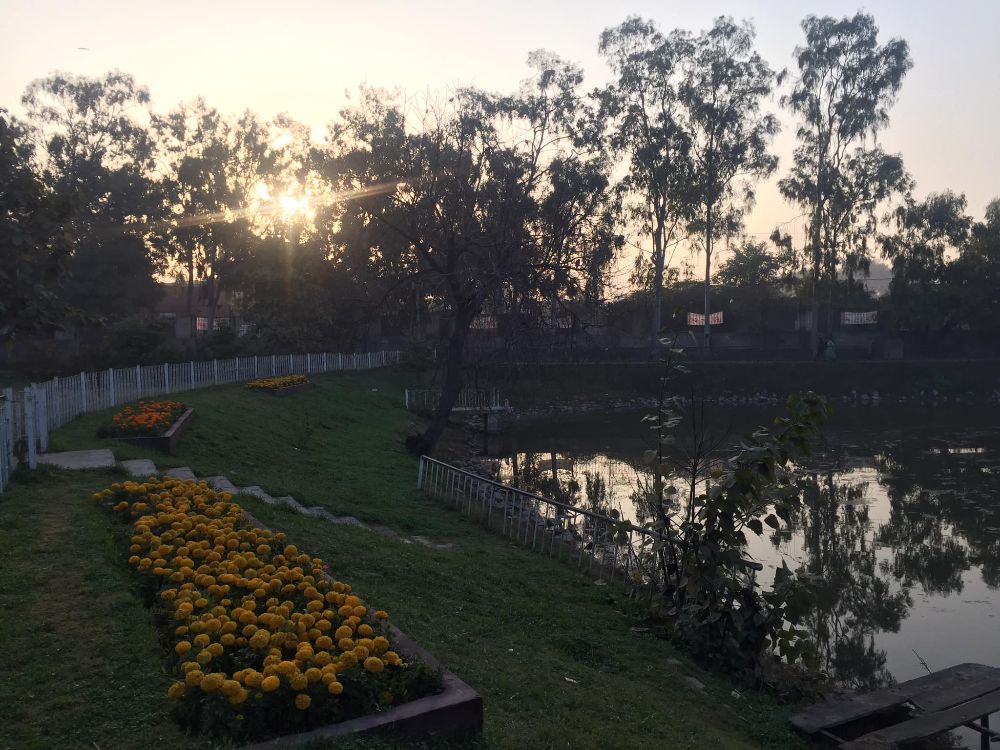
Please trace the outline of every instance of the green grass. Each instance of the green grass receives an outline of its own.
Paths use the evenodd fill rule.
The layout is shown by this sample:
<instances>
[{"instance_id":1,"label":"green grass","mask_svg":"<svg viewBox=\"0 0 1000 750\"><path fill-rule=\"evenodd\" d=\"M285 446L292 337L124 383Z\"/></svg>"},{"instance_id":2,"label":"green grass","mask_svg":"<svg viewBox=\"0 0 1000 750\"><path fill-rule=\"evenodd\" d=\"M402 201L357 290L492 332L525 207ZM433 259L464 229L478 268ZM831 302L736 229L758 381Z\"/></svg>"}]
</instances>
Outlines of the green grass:
<instances>
[{"instance_id":1,"label":"green grass","mask_svg":"<svg viewBox=\"0 0 1000 750\"><path fill-rule=\"evenodd\" d=\"M322 558L374 606L389 610L395 622L483 695L486 708L485 736L476 748L753 748L793 748L803 746L786 728L786 713L762 697L747 693L735 698L731 682L701 672L644 629L620 594L563 564L520 548L413 490L417 464L399 446L410 420L401 407L401 373L319 377L317 390L280 400L231 386L184 395L199 413L174 462L189 464L200 474L225 473L235 480L293 494L301 500L453 544L450 549L432 549L347 526L336 526L242 497L249 512ZM158 659L155 635L112 549L106 516L86 498L113 478L105 474L47 472L0 497L0 605L18 616L2 618L2 641L16 647L0 649L0 712L0 724L17 740L10 747L90 746L208 747L183 737L165 715L167 678ZM52 445L67 449L102 444L93 435L100 417L80 419L55 435ZM293 445L304 414L318 426L298 449ZM395 746L391 741L363 740L348 745L359 750ZM694 676L707 686L704 694L692 688L685 676ZM140 455L141 450L114 444L119 455ZM76 614L68 620L50 617L49 612Z\"/></svg>"}]
</instances>

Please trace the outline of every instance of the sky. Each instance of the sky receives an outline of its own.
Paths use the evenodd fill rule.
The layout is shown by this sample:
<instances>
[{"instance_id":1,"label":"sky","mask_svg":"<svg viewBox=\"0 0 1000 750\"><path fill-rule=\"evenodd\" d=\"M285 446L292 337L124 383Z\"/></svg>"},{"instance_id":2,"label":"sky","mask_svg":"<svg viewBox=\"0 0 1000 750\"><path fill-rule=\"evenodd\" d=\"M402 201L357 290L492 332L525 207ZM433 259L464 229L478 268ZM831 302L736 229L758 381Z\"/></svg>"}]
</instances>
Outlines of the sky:
<instances>
[{"instance_id":1,"label":"sky","mask_svg":"<svg viewBox=\"0 0 1000 750\"><path fill-rule=\"evenodd\" d=\"M320 133L362 83L419 94L471 83L495 91L512 91L527 74L527 53L543 47L583 66L588 86L603 83L609 74L596 49L600 32L634 14L653 19L662 29L685 28L697 33L722 14L752 20L758 32L758 50L776 71L792 64L793 49L803 40L799 23L806 14L845 16L862 9L874 15L883 39L900 36L909 42L914 63L880 142L888 151L901 153L916 184L916 196L948 189L966 193L972 215L981 219L986 203L1000 195L1000 93L999 0L874 0L864 3L835 0L674 0L618 2L519 0L492 3L287 0L268 2L216 0L158 2L103 0L0 0L0 106L18 112L20 96L28 82L57 70L97 76L114 67L130 73L150 89L155 109L164 110L200 94L220 110L236 113L248 107L268 117L285 111ZM785 126L773 145L780 162L776 177L759 186L756 206L745 222L748 234L764 240L779 223L797 238L802 237L800 210L782 200L775 182L788 168L794 143L794 123L775 101L770 104Z\"/></svg>"}]
</instances>

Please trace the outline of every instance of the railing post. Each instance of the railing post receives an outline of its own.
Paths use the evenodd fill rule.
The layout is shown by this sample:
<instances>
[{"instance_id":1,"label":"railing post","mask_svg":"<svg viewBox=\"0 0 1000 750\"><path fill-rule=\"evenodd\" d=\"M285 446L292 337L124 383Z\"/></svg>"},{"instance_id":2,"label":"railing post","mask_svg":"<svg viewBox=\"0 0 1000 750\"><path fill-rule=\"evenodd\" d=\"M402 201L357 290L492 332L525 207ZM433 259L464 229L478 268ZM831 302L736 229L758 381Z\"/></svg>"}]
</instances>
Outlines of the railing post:
<instances>
[{"instance_id":1,"label":"railing post","mask_svg":"<svg viewBox=\"0 0 1000 750\"><path fill-rule=\"evenodd\" d=\"M307 351L306 358L306 372L307 374L311 374L311 360L310 355Z\"/></svg>"},{"instance_id":2,"label":"railing post","mask_svg":"<svg viewBox=\"0 0 1000 750\"><path fill-rule=\"evenodd\" d=\"M136 370L135 368L136 375L135 379L136 383L136 398L141 398L144 394L143 395L142 378L142 374L141 365L136 365Z\"/></svg>"},{"instance_id":3,"label":"railing post","mask_svg":"<svg viewBox=\"0 0 1000 750\"><path fill-rule=\"evenodd\" d=\"M327 372L328 370L328 354L325 352L323 352L323 372Z\"/></svg>"},{"instance_id":4,"label":"railing post","mask_svg":"<svg viewBox=\"0 0 1000 750\"><path fill-rule=\"evenodd\" d=\"M170 376L169 371L169 364L165 362L163 366L164 378L164 392L168 394L171 392Z\"/></svg>"},{"instance_id":5,"label":"railing post","mask_svg":"<svg viewBox=\"0 0 1000 750\"><path fill-rule=\"evenodd\" d=\"M418 467L418 471L417 488L422 490L423 486L424 473L425 469L426 457L421 455Z\"/></svg>"},{"instance_id":6,"label":"railing post","mask_svg":"<svg viewBox=\"0 0 1000 750\"><path fill-rule=\"evenodd\" d=\"M25 432L27 448L29 468L33 470L37 468L36 445L36 431L35 427L36 419L34 404L33 390L32 387L26 387L23 392L23 405L25 425Z\"/></svg>"},{"instance_id":7,"label":"railing post","mask_svg":"<svg viewBox=\"0 0 1000 750\"><path fill-rule=\"evenodd\" d=\"M193 360L189 362L189 367L190 383L189 390L194 389L195 387L195 368Z\"/></svg>"},{"instance_id":8,"label":"railing post","mask_svg":"<svg viewBox=\"0 0 1000 750\"><path fill-rule=\"evenodd\" d=\"M289 367L287 375L288 374L292 374L294 371L294 355L290 353L289 356Z\"/></svg>"},{"instance_id":9,"label":"railing post","mask_svg":"<svg viewBox=\"0 0 1000 750\"><path fill-rule=\"evenodd\" d=\"M271 375L272 377L276 375L276 355L272 354L271 359Z\"/></svg>"},{"instance_id":10,"label":"railing post","mask_svg":"<svg viewBox=\"0 0 1000 750\"><path fill-rule=\"evenodd\" d=\"M213 384L218 386L218 361L215 359L212 360L213 368Z\"/></svg>"},{"instance_id":11,"label":"railing post","mask_svg":"<svg viewBox=\"0 0 1000 750\"><path fill-rule=\"evenodd\" d=\"M253 361L254 363L253 376L255 380L258 376L258 356L254 354Z\"/></svg>"},{"instance_id":12,"label":"railing post","mask_svg":"<svg viewBox=\"0 0 1000 750\"><path fill-rule=\"evenodd\" d=\"M109 368L108 373L110 405L113 406L117 405L116 388L113 368Z\"/></svg>"},{"instance_id":13,"label":"railing post","mask_svg":"<svg viewBox=\"0 0 1000 750\"><path fill-rule=\"evenodd\" d=\"M80 372L81 410L82 413L88 413L88 407L87 378L85 372Z\"/></svg>"}]
</instances>

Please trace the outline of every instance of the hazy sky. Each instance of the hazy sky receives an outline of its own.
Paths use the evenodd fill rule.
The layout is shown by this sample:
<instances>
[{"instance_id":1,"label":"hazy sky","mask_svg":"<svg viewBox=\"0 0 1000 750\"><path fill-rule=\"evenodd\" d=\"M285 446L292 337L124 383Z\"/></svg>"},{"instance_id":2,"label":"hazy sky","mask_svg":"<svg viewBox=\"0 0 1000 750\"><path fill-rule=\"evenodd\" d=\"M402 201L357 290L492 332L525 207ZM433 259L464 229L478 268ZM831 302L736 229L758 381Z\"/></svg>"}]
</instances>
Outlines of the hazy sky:
<instances>
[{"instance_id":1,"label":"hazy sky","mask_svg":"<svg viewBox=\"0 0 1000 750\"><path fill-rule=\"evenodd\" d=\"M1000 195L1000 53L997 46L1000 0L882 0L860 4L838 0L699 0L635 0L627 3L506 0L497 3L338 1L231 2L219 0L157 2L0 0L0 104L15 111L27 82L56 70L95 75L115 67L131 73L151 90L154 107L162 110L200 94L219 109L235 112L249 107L266 116L284 112L319 129L341 108L360 82L418 92L462 83L498 90L512 90L527 74L525 60L529 51L544 47L584 66L588 84L600 84L608 74L595 48L600 31L633 13L654 19L665 31L679 26L698 32L721 13L754 20L759 50L775 69L791 65L793 48L801 41L800 18L809 13L842 16L863 9L874 14L884 39L899 35L909 41L914 62L882 141L888 150L901 152L921 195L949 188L967 194L971 213L980 218L987 201ZM783 202L773 182L760 186L757 207L747 221L748 232L765 238L777 224L794 220L799 210ZM794 138L792 122L782 114L785 129L775 142L781 175L789 164ZM787 225L799 237L801 219Z\"/></svg>"}]
</instances>

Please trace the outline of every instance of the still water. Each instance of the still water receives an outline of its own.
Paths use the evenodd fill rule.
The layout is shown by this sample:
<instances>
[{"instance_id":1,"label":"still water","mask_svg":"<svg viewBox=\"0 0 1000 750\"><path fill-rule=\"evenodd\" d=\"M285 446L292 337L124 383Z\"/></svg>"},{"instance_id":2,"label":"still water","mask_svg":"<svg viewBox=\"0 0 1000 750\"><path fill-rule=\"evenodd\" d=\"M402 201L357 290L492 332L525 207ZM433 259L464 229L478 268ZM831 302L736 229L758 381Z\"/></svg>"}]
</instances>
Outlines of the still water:
<instances>
[{"instance_id":1,"label":"still water","mask_svg":"<svg viewBox=\"0 0 1000 750\"><path fill-rule=\"evenodd\" d=\"M841 408L826 425L816 455L804 466L805 506L789 529L752 539L748 552L766 567L759 579L765 586L781 561L820 575L819 603L809 625L829 674L846 686L866 689L919 676L958 663L975 661L1000 667L1000 409ZM639 523L645 520L641 499L650 479L642 464L643 450L652 447L652 435L636 413L613 413L561 418L547 423L515 426L488 446L486 464L506 481L539 488L555 474L565 495L584 508L597 503ZM708 419L714 434L727 445L758 424L770 424L777 409L719 408ZM963 743L978 748L978 736L964 729Z\"/></svg>"}]
</instances>

